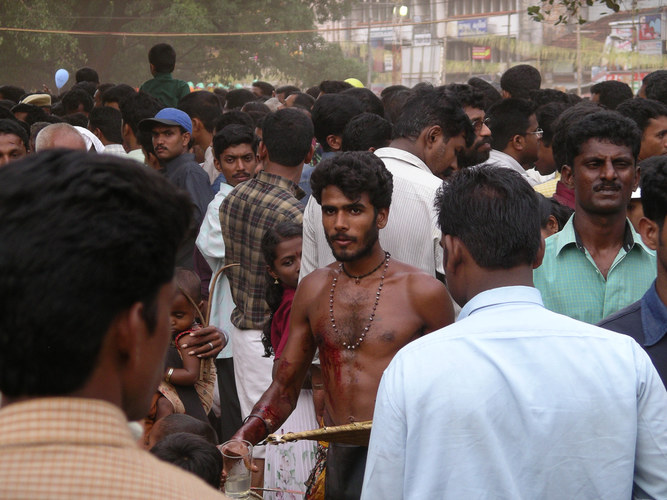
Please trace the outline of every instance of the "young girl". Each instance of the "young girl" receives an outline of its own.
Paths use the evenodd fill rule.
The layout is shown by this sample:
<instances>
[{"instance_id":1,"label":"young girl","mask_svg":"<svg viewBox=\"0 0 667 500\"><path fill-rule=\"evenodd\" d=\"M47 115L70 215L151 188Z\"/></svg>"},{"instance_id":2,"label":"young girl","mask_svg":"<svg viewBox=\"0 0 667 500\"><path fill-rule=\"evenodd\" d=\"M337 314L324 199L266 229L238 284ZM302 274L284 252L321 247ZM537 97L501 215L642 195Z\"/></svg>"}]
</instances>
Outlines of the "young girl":
<instances>
[{"instance_id":1,"label":"young girl","mask_svg":"<svg viewBox=\"0 0 667 500\"><path fill-rule=\"evenodd\" d=\"M290 313L295 291L297 286L300 267L302 239L302 225L291 222L283 222L267 231L262 240L261 249L267 265L267 273L268 284L266 298L272 312L272 316L264 327L263 341L267 355L275 354L274 367L282 353L288 338ZM267 446L264 479L265 487L302 492L306 489L304 483L308 478L315 461L316 443L312 441L299 441L292 443L273 446ZM286 422L275 432L279 434L316 429L318 425L315 415L312 389L302 389L295 409ZM264 494L266 499L302 499L302 495L285 492Z\"/></svg>"}]
</instances>

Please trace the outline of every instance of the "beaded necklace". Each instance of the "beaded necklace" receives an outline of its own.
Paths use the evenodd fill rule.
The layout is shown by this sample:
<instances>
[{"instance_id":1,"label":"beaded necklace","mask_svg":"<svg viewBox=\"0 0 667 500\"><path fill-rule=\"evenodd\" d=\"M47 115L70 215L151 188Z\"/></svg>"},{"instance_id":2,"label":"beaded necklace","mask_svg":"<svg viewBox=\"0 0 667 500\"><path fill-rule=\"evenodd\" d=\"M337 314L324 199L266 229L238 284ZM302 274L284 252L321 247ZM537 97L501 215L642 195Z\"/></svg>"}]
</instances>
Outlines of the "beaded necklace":
<instances>
[{"instance_id":1,"label":"beaded necklace","mask_svg":"<svg viewBox=\"0 0 667 500\"><path fill-rule=\"evenodd\" d=\"M384 280L389 263L390 256L390 252L385 252L384 267L380 282L368 323L362 331L355 344L348 344L345 340L342 345L349 350L354 350L360 346L364 339L373 321L379 301L383 285ZM340 336L339 332L336 325L333 309L334 303L334 293L337 281L337 276L334 276L330 292L330 298L329 302L330 306L330 318L333 330L336 336ZM356 276L349 275L345 270L341 262L338 269L341 270L349 277L357 279ZM382 263L371 272L358 277L360 279L373 273L382 265Z\"/></svg>"}]
</instances>

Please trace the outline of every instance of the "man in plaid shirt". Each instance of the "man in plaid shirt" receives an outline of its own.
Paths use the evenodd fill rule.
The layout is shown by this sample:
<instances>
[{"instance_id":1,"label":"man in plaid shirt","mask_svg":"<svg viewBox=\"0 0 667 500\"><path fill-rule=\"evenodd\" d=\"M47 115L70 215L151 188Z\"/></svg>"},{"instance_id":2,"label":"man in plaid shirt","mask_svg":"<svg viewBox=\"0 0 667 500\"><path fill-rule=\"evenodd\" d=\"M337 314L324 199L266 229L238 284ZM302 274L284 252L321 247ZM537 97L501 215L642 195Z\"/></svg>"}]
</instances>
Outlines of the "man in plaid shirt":
<instances>
[{"instance_id":1,"label":"man in plaid shirt","mask_svg":"<svg viewBox=\"0 0 667 500\"><path fill-rule=\"evenodd\" d=\"M304 163L310 162L312 152L313 125L308 116L299 110L288 108L266 116L263 126L263 139L258 152L264 167L255 178L239 184L225 199L220 208L221 227L226 249L226 264L239 263L226 271L235 305L231 320L234 327L231 333L234 356L235 376L242 416L249 414L253 406L270 384L272 379L272 359L263 357L264 350L261 340L261 330L270 313L265 300L266 266L260 248L260 242L266 230L283 221L302 223L304 206L299 200L305 195L298 185ZM255 456L262 459L263 453L256 449Z\"/></svg>"}]
</instances>

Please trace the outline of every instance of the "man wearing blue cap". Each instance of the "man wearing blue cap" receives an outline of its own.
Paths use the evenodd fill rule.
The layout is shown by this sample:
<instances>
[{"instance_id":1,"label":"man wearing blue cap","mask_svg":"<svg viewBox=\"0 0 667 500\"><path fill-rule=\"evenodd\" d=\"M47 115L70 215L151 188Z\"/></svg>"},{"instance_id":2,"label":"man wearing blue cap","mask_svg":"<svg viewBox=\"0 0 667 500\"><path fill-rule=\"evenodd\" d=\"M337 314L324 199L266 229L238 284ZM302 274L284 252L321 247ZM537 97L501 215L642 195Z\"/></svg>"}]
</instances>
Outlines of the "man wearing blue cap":
<instances>
[{"instance_id":1,"label":"man wearing blue cap","mask_svg":"<svg viewBox=\"0 0 667 500\"><path fill-rule=\"evenodd\" d=\"M179 250L177 258L177 266L193 269L193 262L194 242L208 205L213 200L213 194L207 174L195 160L194 154L188 152L192 141L192 123L190 117L183 111L173 108L163 108L152 118L142 120L139 125L141 133L151 134L153 146L156 155L162 167L162 172L170 182L189 193L194 205L194 227Z\"/></svg>"}]
</instances>

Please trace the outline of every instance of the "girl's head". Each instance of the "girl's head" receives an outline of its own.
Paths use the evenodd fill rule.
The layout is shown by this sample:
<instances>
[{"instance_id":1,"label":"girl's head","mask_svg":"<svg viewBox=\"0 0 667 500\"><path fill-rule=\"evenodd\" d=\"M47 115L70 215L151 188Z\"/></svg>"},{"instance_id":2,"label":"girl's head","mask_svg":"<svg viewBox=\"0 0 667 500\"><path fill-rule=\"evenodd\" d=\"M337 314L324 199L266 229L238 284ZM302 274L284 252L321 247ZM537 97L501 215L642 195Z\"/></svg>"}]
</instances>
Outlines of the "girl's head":
<instances>
[{"instance_id":1,"label":"girl's head","mask_svg":"<svg viewBox=\"0 0 667 500\"><path fill-rule=\"evenodd\" d=\"M570 208L561 204L553 198L547 198L540 194L538 197L540 201L540 212L542 237L546 238L562 230L564 226L573 212Z\"/></svg>"},{"instance_id":2,"label":"girl's head","mask_svg":"<svg viewBox=\"0 0 667 500\"><path fill-rule=\"evenodd\" d=\"M197 308L201 309L202 305L201 290L201 282L199 277L193 271L183 268L177 268L174 275L174 280L175 290L171 308L170 321L172 334L190 329L195 320L199 318L200 311Z\"/></svg>"},{"instance_id":3,"label":"girl's head","mask_svg":"<svg viewBox=\"0 0 667 500\"><path fill-rule=\"evenodd\" d=\"M284 287L297 288L302 250L302 225L292 222L283 222L266 231L262 239L261 248L267 266L267 270L272 279L277 281Z\"/></svg>"}]
</instances>

